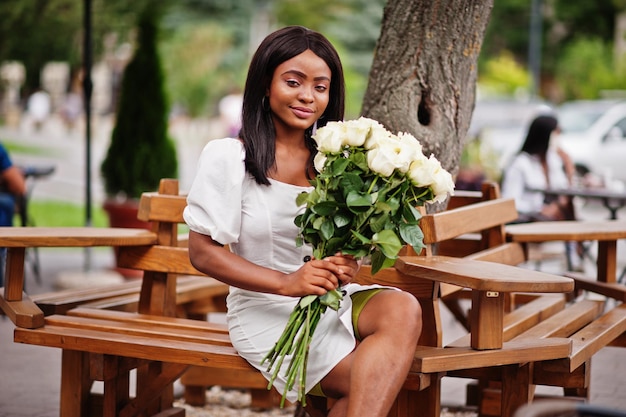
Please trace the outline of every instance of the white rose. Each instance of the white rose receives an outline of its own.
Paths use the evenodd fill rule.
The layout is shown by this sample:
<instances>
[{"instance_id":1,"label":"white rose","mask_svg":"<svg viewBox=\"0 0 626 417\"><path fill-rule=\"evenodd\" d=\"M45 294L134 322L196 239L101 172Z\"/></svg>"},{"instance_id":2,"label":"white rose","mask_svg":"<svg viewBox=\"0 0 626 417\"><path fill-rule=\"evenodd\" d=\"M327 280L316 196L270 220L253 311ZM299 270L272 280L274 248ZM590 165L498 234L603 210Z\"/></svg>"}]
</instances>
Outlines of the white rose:
<instances>
[{"instance_id":1,"label":"white rose","mask_svg":"<svg viewBox=\"0 0 626 417\"><path fill-rule=\"evenodd\" d=\"M410 134L406 133L400 133L397 138L396 151L398 154L398 168L402 173L406 173L409 169L412 162L421 156L423 157L421 144L417 140L417 139Z\"/></svg>"},{"instance_id":2,"label":"white rose","mask_svg":"<svg viewBox=\"0 0 626 417\"><path fill-rule=\"evenodd\" d=\"M373 171L385 177L391 176L396 168L400 168L404 162L400 156L400 150L399 141L394 137L389 137L391 138L379 139L377 147L372 149L367 152L367 159L369 168Z\"/></svg>"},{"instance_id":3,"label":"white rose","mask_svg":"<svg viewBox=\"0 0 626 417\"><path fill-rule=\"evenodd\" d=\"M442 168L438 160L437 162L438 169L435 170L433 174L434 180L433 184L431 185L433 192L435 196L434 200L438 202L444 202L448 195L453 195L454 191L454 182L450 173ZM435 158L431 156L432 160Z\"/></svg>"},{"instance_id":4,"label":"white rose","mask_svg":"<svg viewBox=\"0 0 626 417\"><path fill-rule=\"evenodd\" d=\"M370 123L367 123L365 118L362 117L356 120L352 120L345 122L345 127L344 144L348 146L354 147L358 147L363 146L367 138L370 131Z\"/></svg>"},{"instance_id":5,"label":"white rose","mask_svg":"<svg viewBox=\"0 0 626 417\"><path fill-rule=\"evenodd\" d=\"M365 141L364 146L368 151L377 147L383 142L393 136L383 125L376 121L372 119L361 117L359 120L369 126L369 131Z\"/></svg>"},{"instance_id":6,"label":"white rose","mask_svg":"<svg viewBox=\"0 0 626 417\"><path fill-rule=\"evenodd\" d=\"M322 172L323 169L325 165L327 158L327 157L324 153L320 152L319 152L315 155L314 160L314 164L315 168L318 172Z\"/></svg>"},{"instance_id":7,"label":"white rose","mask_svg":"<svg viewBox=\"0 0 626 417\"><path fill-rule=\"evenodd\" d=\"M330 154L337 154L343 149L342 126L339 122L329 122L327 125L317 130L313 138L317 144L318 151Z\"/></svg>"},{"instance_id":8,"label":"white rose","mask_svg":"<svg viewBox=\"0 0 626 417\"><path fill-rule=\"evenodd\" d=\"M418 187L427 187L431 185L434 181L432 167L428 159L422 154L411 163L408 173L409 178L414 185Z\"/></svg>"}]
</instances>

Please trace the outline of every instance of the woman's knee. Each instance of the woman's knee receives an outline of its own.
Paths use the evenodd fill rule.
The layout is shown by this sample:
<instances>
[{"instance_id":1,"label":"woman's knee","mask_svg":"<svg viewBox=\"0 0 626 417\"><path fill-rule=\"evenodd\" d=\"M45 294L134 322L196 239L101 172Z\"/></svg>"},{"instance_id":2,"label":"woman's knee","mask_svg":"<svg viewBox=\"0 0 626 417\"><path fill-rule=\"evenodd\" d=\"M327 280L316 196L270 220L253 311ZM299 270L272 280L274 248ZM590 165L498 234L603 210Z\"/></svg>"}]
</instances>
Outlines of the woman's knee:
<instances>
[{"instance_id":1,"label":"woman's knee","mask_svg":"<svg viewBox=\"0 0 626 417\"><path fill-rule=\"evenodd\" d=\"M400 332L408 339L418 338L422 327L422 312L421 307L417 299L407 292L393 290L380 292L370 300L364 309L362 316L359 320L359 331L363 330L362 335L369 334L382 330L388 332Z\"/></svg>"}]
</instances>

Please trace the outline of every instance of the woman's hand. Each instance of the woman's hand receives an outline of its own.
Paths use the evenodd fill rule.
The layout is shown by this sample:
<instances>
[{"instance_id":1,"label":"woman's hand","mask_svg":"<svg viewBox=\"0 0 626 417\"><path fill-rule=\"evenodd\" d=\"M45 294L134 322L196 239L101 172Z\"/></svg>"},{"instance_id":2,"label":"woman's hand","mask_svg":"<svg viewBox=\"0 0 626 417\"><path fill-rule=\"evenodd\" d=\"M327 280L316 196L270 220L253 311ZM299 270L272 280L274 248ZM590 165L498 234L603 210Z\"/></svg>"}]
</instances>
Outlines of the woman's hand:
<instances>
[{"instance_id":1,"label":"woman's hand","mask_svg":"<svg viewBox=\"0 0 626 417\"><path fill-rule=\"evenodd\" d=\"M358 272L359 266L356 260L351 256L344 256L339 253L321 260L313 259L305 263L296 272L285 275L285 283L284 294L292 296L319 295L323 295L328 292L350 282Z\"/></svg>"},{"instance_id":2,"label":"woman's hand","mask_svg":"<svg viewBox=\"0 0 626 417\"><path fill-rule=\"evenodd\" d=\"M338 267L340 272L337 276L341 283L342 286L351 282L358 272L360 268L360 263L354 259L354 257L350 255L344 255L339 252L334 255L324 259L334 263Z\"/></svg>"}]
</instances>

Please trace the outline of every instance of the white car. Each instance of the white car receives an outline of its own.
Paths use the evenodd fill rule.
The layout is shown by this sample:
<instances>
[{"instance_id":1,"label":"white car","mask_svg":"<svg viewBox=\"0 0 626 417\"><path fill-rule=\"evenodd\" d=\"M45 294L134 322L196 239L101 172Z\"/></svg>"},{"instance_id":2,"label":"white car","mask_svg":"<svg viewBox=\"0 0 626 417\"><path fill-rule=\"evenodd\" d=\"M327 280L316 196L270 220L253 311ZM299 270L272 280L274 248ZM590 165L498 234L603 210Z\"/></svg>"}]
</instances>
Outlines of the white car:
<instances>
[{"instance_id":1,"label":"white car","mask_svg":"<svg viewBox=\"0 0 626 417\"><path fill-rule=\"evenodd\" d=\"M563 103L557 109L559 122L562 132L559 138L560 145L570 156L574 162L579 174L584 175L590 172L609 181L616 181L626 182L626 101L610 100L582 100Z\"/></svg>"}]
</instances>

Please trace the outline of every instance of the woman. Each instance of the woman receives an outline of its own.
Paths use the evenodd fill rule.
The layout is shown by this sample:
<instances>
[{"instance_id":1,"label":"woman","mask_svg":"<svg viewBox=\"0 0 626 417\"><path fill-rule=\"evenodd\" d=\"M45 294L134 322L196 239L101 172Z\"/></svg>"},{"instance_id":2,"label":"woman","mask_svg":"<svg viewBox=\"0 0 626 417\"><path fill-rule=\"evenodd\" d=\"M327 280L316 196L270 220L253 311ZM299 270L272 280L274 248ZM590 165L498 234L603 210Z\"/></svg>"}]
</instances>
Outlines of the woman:
<instances>
[{"instance_id":1,"label":"woman","mask_svg":"<svg viewBox=\"0 0 626 417\"><path fill-rule=\"evenodd\" d=\"M571 182L572 168L568 157L556 145L556 138L559 133L558 122L553 115L540 115L531 122L524 142L521 149L504 173L502 184L502 195L506 198L514 198L519 215L518 223L525 222L559 220L574 220L573 206L570 198L563 196L557 199L547 200L541 190L549 188L568 188Z\"/></svg>"},{"instance_id":2,"label":"woman","mask_svg":"<svg viewBox=\"0 0 626 417\"><path fill-rule=\"evenodd\" d=\"M409 294L395 289L376 287L366 287L350 283L358 271L359 265L353 258L339 254L323 259L311 259L311 247L296 247L297 228L293 219L305 209L295 205L297 194L313 189L308 182L316 175L313 160L316 150L311 135L313 129L330 121L343 120L345 98L343 72L338 54L328 40L318 33L302 27L286 27L271 34L261 43L251 62L244 92L240 137L215 140L207 144L200 158L197 175L190 190L184 216L190 228L189 247L191 260L196 268L230 285L227 320L232 343L239 353L269 379L270 375L260 363L280 336L299 297L311 294L321 295L341 285L346 292L339 312L328 309L318 326L311 344L307 371L306 392L336 399L328 416L386 416L408 373L421 329L421 312L418 301ZM282 394L285 384L282 370L273 384ZM286 397L292 402L297 398L295 387Z\"/></svg>"}]
</instances>

